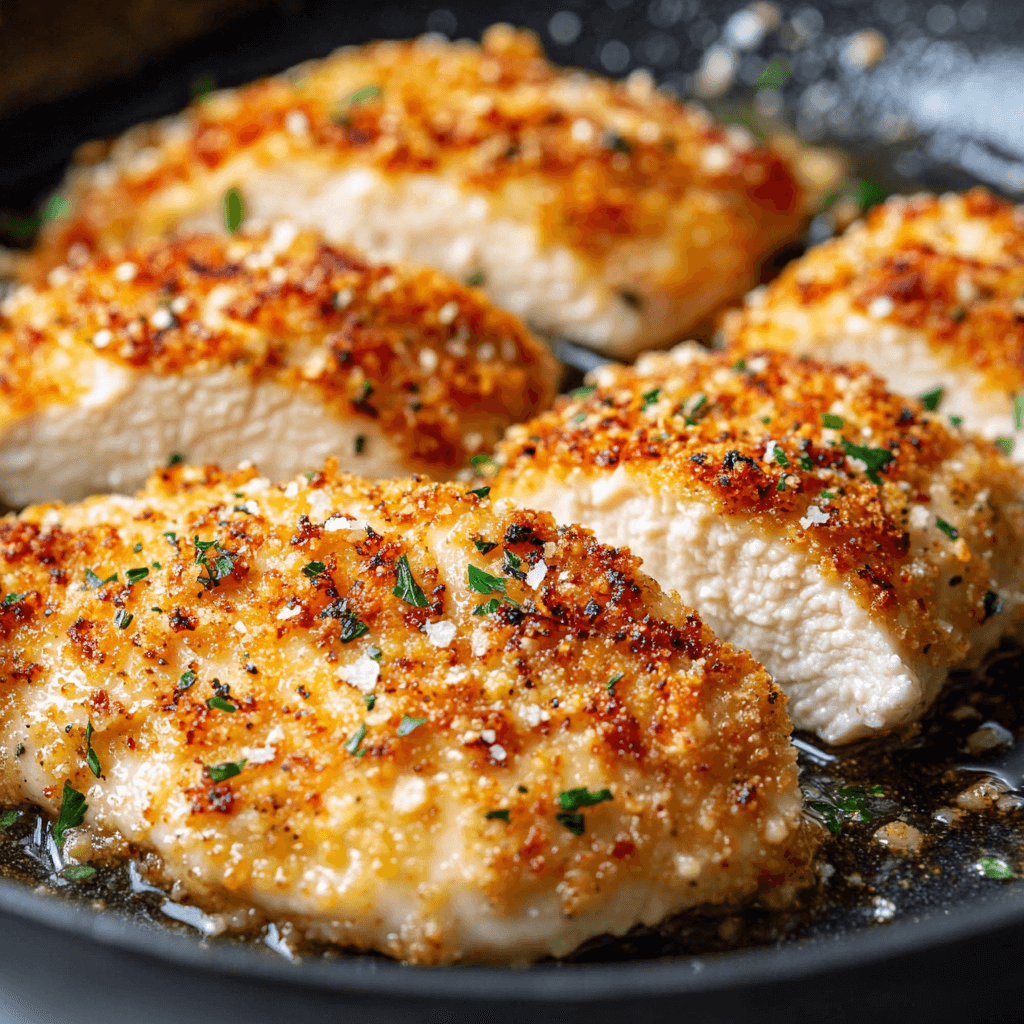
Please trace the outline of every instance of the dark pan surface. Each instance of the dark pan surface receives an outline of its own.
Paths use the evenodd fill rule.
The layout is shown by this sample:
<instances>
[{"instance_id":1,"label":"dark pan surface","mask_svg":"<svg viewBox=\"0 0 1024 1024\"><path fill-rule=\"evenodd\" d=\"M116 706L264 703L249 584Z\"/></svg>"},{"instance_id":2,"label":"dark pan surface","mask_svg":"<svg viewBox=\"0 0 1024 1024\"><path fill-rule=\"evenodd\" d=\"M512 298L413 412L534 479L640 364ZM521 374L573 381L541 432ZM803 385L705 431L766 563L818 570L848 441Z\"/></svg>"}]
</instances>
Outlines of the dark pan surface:
<instances>
[{"instance_id":1,"label":"dark pan surface","mask_svg":"<svg viewBox=\"0 0 1024 1024\"><path fill-rule=\"evenodd\" d=\"M863 1019L865 1012L915 1007L937 1019L1011 1020L1024 1002L1024 877L1024 810L1014 806L968 814L952 828L933 818L979 777L957 772L968 736L984 721L995 720L1021 738L1024 716L1019 690L1024 658L1007 650L983 676L958 681L916 735L834 751L840 761L805 755L803 782L823 818L842 826L825 848L822 886L792 912L694 916L620 940L594 941L567 961L523 970L410 968L373 956L338 956L308 949L294 962L263 944L201 938L196 928L168 921L155 893L132 894L113 870L84 885L60 884L46 851L46 829L27 809L1 845L9 879L0 879L0 1002L16 976L24 999L30 978L60 962L64 981L35 992L38 1019L50 1019L60 993L99 971L111 993L128 983L139 998L134 1018L179 1020L195 1000L203 1020L270 1020L272 1007L329 1011L328 1019L386 1019L431 1019L445 1005L444 1019L536 1015L536 1002L560 1003L559 1019L627 1017L641 995L652 1012L676 1012L683 1004L659 1001L681 993L695 1018L714 1006L716 1019L769 1019L770 1006L786 1004L786 1020ZM849 192L868 202L890 191L961 188L979 181L1012 198L1024 195L1024 7L973 1L954 6L912 2L779 4L780 26L755 39L739 4L697 0L565 0L555 3L352 5L282 0L151 65L137 77L0 119L0 231L9 243L27 239L34 215L78 144L182 107L195 83L237 84L349 43L432 30L475 37L495 19L535 28L553 59L618 75L643 65L682 95L707 94L712 55L732 63L731 85L704 101L758 129L779 118L816 143L842 145L854 163ZM871 839L874 830L899 816L926 836L919 855L897 855ZM850 60L851 53L871 53L867 29L885 37L886 56L873 66ZM80 997L68 1019L89 1020L95 1000ZM825 238L833 226L827 213L812 225L809 242ZM109 1007L105 1020L120 1020L125 1007Z\"/></svg>"}]
</instances>

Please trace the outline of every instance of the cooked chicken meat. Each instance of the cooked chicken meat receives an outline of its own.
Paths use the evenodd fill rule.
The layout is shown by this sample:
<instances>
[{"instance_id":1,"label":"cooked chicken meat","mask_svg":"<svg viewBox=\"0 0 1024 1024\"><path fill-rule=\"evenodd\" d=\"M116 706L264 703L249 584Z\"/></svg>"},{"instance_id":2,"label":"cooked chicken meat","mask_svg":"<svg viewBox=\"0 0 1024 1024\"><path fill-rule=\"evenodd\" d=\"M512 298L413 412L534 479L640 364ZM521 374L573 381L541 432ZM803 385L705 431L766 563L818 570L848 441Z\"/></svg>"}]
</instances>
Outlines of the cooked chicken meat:
<instances>
[{"instance_id":1,"label":"cooked chicken meat","mask_svg":"<svg viewBox=\"0 0 1024 1024\"><path fill-rule=\"evenodd\" d=\"M478 45L427 38L349 48L245 88L213 93L176 117L129 131L100 161L74 169L58 202L70 204L67 215L45 226L35 264L44 271L84 247L144 238L171 230L223 229L225 196L238 189L247 222L264 223L282 216L323 231L330 241L356 244L375 258L414 260L484 286L492 300L548 334L558 334L620 356L680 336L757 282L761 260L800 230L812 204L785 158L736 129L727 130L654 89L649 76L635 75L625 84L550 66L532 34L495 25Z\"/></svg>"},{"instance_id":2,"label":"cooked chicken meat","mask_svg":"<svg viewBox=\"0 0 1024 1024\"><path fill-rule=\"evenodd\" d=\"M839 361L863 360L884 377L895 392L925 396L928 406L1010 449L1016 461L1024 461L1024 443L1018 438L1024 419L1024 211L978 188L963 195L897 197L878 207L838 239L815 248L789 266L777 281L750 296L747 309L728 318L727 337L734 346L751 350L775 349Z\"/></svg>"},{"instance_id":3,"label":"cooked chicken meat","mask_svg":"<svg viewBox=\"0 0 1024 1024\"><path fill-rule=\"evenodd\" d=\"M54 813L85 798L85 827L116 832L162 858L163 880L201 908L252 906L317 938L424 962L467 960L515 961L567 952L592 935L625 931L698 903L729 900L798 882L807 851L784 697L750 656L718 641L700 620L638 571L633 555L603 547L586 531L449 484L406 481L378 484L327 470L281 487L247 470L230 474L177 465L161 473L136 497L94 498L78 506L40 505L0 523L3 799L31 801Z\"/></svg>"},{"instance_id":4,"label":"cooked chicken meat","mask_svg":"<svg viewBox=\"0 0 1024 1024\"><path fill-rule=\"evenodd\" d=\"M368 262L354 251L326 246L316 236L281 221L265 234L248 238L196 237L100 254L78 269L56 268L45 286L21 286L0 309L0 497L11 505L50 499L72 500L103 490L132 491L173 455L230 465L252 458L280 479L318 465L331 454L347 468L386 478L424 470L436 477L452 476L473 454L491 447L508 424L547 408L557 387L556 362L516 319L493 308L476 292L428 270Z\"/></svg>"},{"instance_id":5,"label":"cooked chicken meat","mask_svg":"<svg viewBox=\"0 0 1024 1024\"><path fill-rule=\"evenodd\" d=\"M915 401L894 395L861 365L838 366L772 353L747 355L746 362L686 345L669 354L646 356L633 369L604 367L594 375L595 390L566 400L534 421L511 428L502 448L495 493L588 527L605 543L631 548L654 578L697 610L717 634L754 654L788 693L794 724L836 744L892 728L918 717L934 698L951 668L975 663L1006 634L1019 632L1024 614L1024 510L1020 472L994 445L954 429Z\"/></svg>"}]
</instances>

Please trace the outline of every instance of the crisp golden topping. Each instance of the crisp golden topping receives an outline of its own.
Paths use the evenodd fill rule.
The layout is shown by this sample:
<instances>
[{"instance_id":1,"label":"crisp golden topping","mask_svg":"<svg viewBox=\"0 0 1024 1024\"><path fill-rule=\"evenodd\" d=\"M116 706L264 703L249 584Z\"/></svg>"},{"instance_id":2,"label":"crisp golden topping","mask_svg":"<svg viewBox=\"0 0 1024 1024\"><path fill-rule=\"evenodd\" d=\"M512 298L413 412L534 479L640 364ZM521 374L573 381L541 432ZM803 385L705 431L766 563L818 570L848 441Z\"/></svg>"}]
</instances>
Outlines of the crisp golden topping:
<instances>
[{"instance_id":1,"label":"crisp golden topping","mask_svg":"<svg viewBox=\"0 0 1024 1024\"><path fill-rule=\"evenodd\" d=\"M880 326L886 323L921 332L933 353L952 369L964 368L981 372L988 387L1003 394L1024 389L1024 215L1019 208L978 187L962 195L897 197L872 210L864 222L854 226L842 237L817 247L790 265L766 291L762 299L728 320L727 334L732 344L754 350L773 348L813 351L815 336L832 334L843 327L844 311L869 317ZM786 322L790 311L812 312L821 309L822 320L797 329Z\"/></svg>"},{"instance_id":2,"label":"crisp golden topping","mask_svg":"<svg viewBox=\"0 0 1024 1024\"><path fill-rule=\"evenodd\" d=\"M657 884L665 909L741 895L791 876L799 839L796 775L784 698L750 656L716 640L700 619L657 590L629 553L600 546L588 532L451 485L407 481L373 485L329 466L306 482L272 486L252 471L230 473L176 466L157 476L140 496L36 507L0 524L0 669L5 730L30 752L17 761L13 742L1 744L7 798L31 798L56 811L65 780L87 797L91 821L161 853L166 875L207 908L223 900L254 904L307 924L328 921L335 939L429 962L479 954L458 918L477 906L498 923L554 900L556 919L597 914L622 886ZM537 955L523 932L498 956ZM102 775L89 773L85 729L89 721Z\"/></svg>"},{"instance_id":3,"label":"crisp golden topping","mask_svg":"<svg viewBox=\"0 0 1024 1024\"><path fill-rule=\"evenodd\" d=\"M341 165L355 161L389 174L442 173L459 186L491 194L505 216L539 222L543 239L558 241L598 263L627 243L662 241L685 249L694 230L708 236L699 244L713 247L716 237L756 258L797 230L810 204L783 157L713 123L704 112L680 105L638 75L623 84L548 64L534 35L498 24L486 32L481 45L433 41L385 42L341 50L327 59L303 65L282 76L213 95L192 105L182 119L167 126L138 127L115 151L113 162L97 180L84 171L69 187L70 214L45 226L37 255L43 270L61 261L75 242L91 247L124 239L141 228L164 231L169 224L146 224L146 202L167 189L182 197L241 153L251 153L256 165L310 159ZM674 254L664 254L660 285L675 290L695 287L692 270ZM90 160L103 156L102 149L90 148ZM715 283L713 265L701 273ZM160 216L173 217L173 203Z\"/></svg>"},{"instance_id":4,"label":"crisp golden topping","mask_svg":"<svg viewBox=\"0 0 1024 1024\"><path fill-rule=\"evenodd\" d=\"M495 493L529 495L532 483L547 474L565 477L580 469L622 470L646 480L655 491L712 503L724 516L753 518L765 531L779 534L808 551L826 574L842 580L866 605L900 619L909 641L920 650L946 637L927 604L943 581L938 558L911 547L912 512L920 505L932 522L937 483L952 509L948 535L935 530L934 543L953 545L963 565L957 579L963 603L957 613L965 630L990 618L996 605L987 558L994 545L1020 541L1020 524L1000 510L1018 507L1022 477L996 446L967 437L928 414L919 402L892 394L863 364L833 365L776 353L706 354L686 345L674 353L644 356L635 368L604 368L596 373L597 387L587 394L560 400L554 411L511 429L500 449Z\"/></svg>"},{"instance_id":5,"label":"crisp golden topping","mask_svg":"<svg viewBox=\"0 0 1024 1024\"><path fill-rule=\"evenodd\" d=\"M329 413L375 424L408 456L411 463L446 473L464 466L469 455L494 443L505 426L549 405L559 378L553 357L515 318L491 307L480 294L429 270L368 262L353 250L321 244L315 235L282 224L254 237L195 237L176 242L152 243L95 256L81 268L54 270L49 286L21 288L6 304L0 319L0 427L61 404L72 405L94 388L96 373L82 369L96 362L164 375L237 367L256 381L269 380L317 394Z\"/></svg>"}]
</instances>

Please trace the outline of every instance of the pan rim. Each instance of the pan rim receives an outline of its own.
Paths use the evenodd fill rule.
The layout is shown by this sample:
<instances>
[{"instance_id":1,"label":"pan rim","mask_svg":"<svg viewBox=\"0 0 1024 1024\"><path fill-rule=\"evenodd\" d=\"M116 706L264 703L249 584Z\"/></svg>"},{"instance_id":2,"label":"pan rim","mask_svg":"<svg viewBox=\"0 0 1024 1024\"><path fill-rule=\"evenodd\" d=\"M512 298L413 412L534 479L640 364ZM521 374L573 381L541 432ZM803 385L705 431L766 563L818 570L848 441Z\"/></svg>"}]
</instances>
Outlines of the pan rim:
<instances>
[{"instance_id":1,"label":"pan rim","mask_svg":"<svg viewBox=\"0 0 1024 1024\"><path fill-rule=\"evenodd\" d=\"M848 970L966 940L1007 927L1024 928L1024 885L986 900L874 926L855 933L715 954L657 960L591 964L548 964L522 968L487 966L416 966L389 960L353 955L329 961L300 958L293 962L250 945L208 942L104 910L76 906L58 896L35 893L16 880L0 879L0 913L168 963L232 977L293 985L326 992L425 999L538 1002L592 1002L617 998L650 998L787 983L811 976Z\"/></svg>"}]
</instances>

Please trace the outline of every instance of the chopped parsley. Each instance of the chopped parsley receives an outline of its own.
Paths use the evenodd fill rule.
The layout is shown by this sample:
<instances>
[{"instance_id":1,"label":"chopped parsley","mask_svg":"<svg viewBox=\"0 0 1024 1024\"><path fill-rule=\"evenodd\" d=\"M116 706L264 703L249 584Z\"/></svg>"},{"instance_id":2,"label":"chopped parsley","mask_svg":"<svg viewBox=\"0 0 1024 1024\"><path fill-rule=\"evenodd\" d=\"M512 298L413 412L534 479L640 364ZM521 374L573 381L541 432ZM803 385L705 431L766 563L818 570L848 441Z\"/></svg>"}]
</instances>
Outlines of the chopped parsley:
<instances>
[{"instance_id":1,"label":"chopped parsley","mask_svg":"<svg viewBox=\"0 0 1024 1024\"><path fill-rule=\"evenodd\" d=\"M959 531L949 523L939 516L936 516L936 526L952 540L956 541L959 536Z\"/></svg>"},{"instance_id":2,"label":"chopped parsley","mask_svg":"<svg viewBox=\"0 0 1024 1024\"><path fill-rule=\"evenodd\" d=\"M646 392L642 394L642 404L640 409L641 413L645 411L650 407L659 401L661 391L660 387Z\"/></svg>"},{"instance_id":3,"label":"chopped parsley","mask_svg":"<svg viewBox=\"0 0 1024 1024\"><path fill-rule=\"evenodd\" d=\"M127 629L133 620L134 616L125 609L120 607L115 614L114 619L114 625L121 629Z\"/></svg>"},{"instance_id":4,"label":"chopped parsley","mask_svg":"<svg viewBox=\"0 0 1024 1024\"><path fill-rule=\"evenodd\" d=\"M618 672L610 677L606 684L606 690L610 693L614 693L614 689L617 683L621 681L624 677L624 673Z\"/></svg>"},{"instance_id":5,"label":"chopped parsley","mask_svg":"<svg viewBox=\"0 0 1024 1024\"><path fill-rule=\"evenodd\" d=\"M467 278L466 282L467 286L474 287L481 287L485 282L485 276L483 272L477 272Z\"/></svg>"},{"instance_id":6,"label":"chopped parsley","mask_svg":"<svg viewBox=\"0 0 1024 1024\"><path fill-rule=\"evenodd\" d=\"M997 437L994 441L995 445L1001 449L1005 454L1009 455L1013 452L1014 446L1014 438L1005 436L1001 437Z\"/></svg>"},{"instance_id":7,"label":"chopped parsley","mask_svg":"<svg viewBox=\"0 0 1024 1024\"><path fill-rule=\"evenodd\" d=\"M522 570L522 558L510 550L505 549L502 567L502 571L507 575L517 579L524 580L526 575Z\"/></svg>"},{"instance_id":8,"label":"chopped parsley","mask_svg":"<svg viewBox=\"0 0 1024 1024\"><path fill-rule=\"evenodd\" d=\"M828 413L821 414L821 420L824 427L832 429L841 429L844 425L844 419L836 414Z\"/></svg>"},{"instance_id":9,"label":"chopped parsley","mask_svg":"<svg viewBox=\"0 0 1024 1024\"><path fill-rule=\"evenodd\" d=\"M101 776L101 767L98 756L92 746L91 741L94 730L91 721L88 721L85 736L87 749L86 758L87 763L94 776L98 778Z\"/></svg>"},{"instance_id":10,"label":"chopped parsley","mask_svg":"<svg viewBox=\"0 0 1024 1024\"><path fill-rule=\"evenodd\" d=\"M565 810L574 811L582 807L593 806L602 802L612 800L613 796L610 790L606 788L592 793L588 791L586 787L581 787L561 792L558 798L560 806Z\"/></svg>"},{"instance_id":11,"label":"chopped parsley","mask_svg":"<svg viewBox=\"0 0 1024 1024\"><path fill-rule=\"evenodd\" d=\"M86 586L84 589L96 589L105 584L111 582L117 582L118 576L116 572L102 580L91 568L86 568L85 572Z\"/></svg>"},{"instance_id":12,"label":"chopped parsley","mask_svg":"<svg viewBox=\"0 0 1024 1024\"><path fill-rule=\"evenodd\" d=\"M339 638L342 643L348 643L370 632L368 627L358 616L356 612L348 608L347 599L339 599L326 607L320 614L318 618L335 618L342 624Z\"/></svg>"},{"instance_id":13,"label":"chopped parsley","mask_svg":"<svg viewBox=\"0 0 1024 1024\"><path fill-rule=\"evenodd\" d=\"M497 468L497 464L491 455L487 453L476 453L469 458L470 465L475 469L479 470L485 466Z\"/></svg>"},{"instance_id":14,"label":"chopped parsley","mask_svg":"<svg viewBox=\"0 0 1024 1024\"><path fill-rule=\"evenodd\" d=\"M779 480L776 488L777 492L781 493L786 491L786 482L787 478L786 475L782 475Z\"/></svg>"},{"instance_id":15,"label":"chopped parsley","mask_svg":"<svg viewBox=\"0 0 1024 1024\"><path fill-rule=\"evenodd\" d=\"M185 457L177 452L170 455L167 464L168 468L172 467L183 462Z\"/></svg>"},{"instance_id":16,"label":"chopped parsley","mask_svg":"<svg viewBox=\"0 0 1024 1024\"><path fill-rule=\"evenodd\" d=\"M311 579L316 577L325 571L326 565L322 562L314 560L304 566L301 571L304 575Z\"/></svg>"},{"instance_id":17,"label":"chopped parsley","mask_svg":"<svg viewBox=\"0 0 1024 1024\"><path fill-rule=\"evenodd\" d=\"M362 435L357 435L354 440L354 453L358 455L363 453L365 445L365 437Z\"/></svg>"},{"instance_id":18,"label":"chopped parsley","mask_svg":"<svg viewBox=\"0 0 1024 1024\"><path fill-rule=\"evenodd\" d=\"M557 813L555 817L557 821L573 834L579 836L583 835L585 831L585 822L584 815L577 813Z\"/></svg>"},{"instance_id":19,"label":"chopped parsley","mask_svg":"<svg viewBox=\"0 0 1024 1024\"><path fill-rule=\"evenodd\" d=\"M865 464L865 471L869 480L876 485L880 485L882 481L879 475L879 470L883 469L896 459L890 450L855 445L842 437L841 442L845 455L858 459Z\"/></svg>"},{"instance_id":20,"label":"chopped parsley","mask_svg":"<svg viewBox=\"0 0 1024 1024\"><path fill-rule=\"evenodd\" d=\"M1005 861L1000 858L993 856L984 856L976 863L981 872L986 878L999 879L1008 879L1013 877L1013 871Z\"/></svg>"},{"instance_id":21,"label":"chopped parsley","mask_svg":"<svg viewBox=\"0 0 1024 1024\"><path fill-rule=\"evenodd\" d=\"M168 543L177 548L178 543L178 539L176 533L168 531L162 535L168 540Z\"/></svg>"},{"instance_id":22,"label":"chopped parsley","mask_svg":"<svg viewBox=\"0 0 1024 1024\"><path fill-rule=\"evenodd\" d=\"M138 542L134 545L133 550L135 553L139 553L143 550L143 546L141 542Z\"/></svg>"},{"instance_id":23,"label":"chopped parsley","mask_svg":"<svg viewBox=\"0 0 1024 1024\"><path fill-rule=\"evenodd\" d=\"M820 496L825 499L830 500L838 500L837 495L831 492L827 491L822 491Z\"/></svg>"},{"instance_id":24,"label":"chopped parsley","mask_svg":"<svg viewBox=\"0 0 1024 1024\"><path fill-rule=\"evenodd\" d=\"M503 578L490 574L470 563L467 568L467 574L469 586L472 591L485 595L496 593L505 594L506 582Z\"/></svg>"},{"instance_id":25,"label":"chopped parsley","mask_svg":"<svg viewBox=\"0 0 1024 1024\"><path fill-rule=\"evenodd\" d=\"M362 743L366 735L367 731L365 724L361 724L354 736L344 744L344 749L349 753L355 756L363 756L366 752L365 748L360 749Z\"/></svg>"},{"instance_id":26,"label":"chopped parsley","mask_svg":"<svg viewBox=\"0 0 1024 1024\"><path fill-rule=\"evenodd\" d=\"M368 649L367 653L370 658L375 661L380 662L382 658L382 651L378 647L371 645Z\"/></svg>"},{"instance_id":27,"label":"chopped parsley","mask_svg":"<svg viewBox=\"0 0 1024 1024\"><path fill-rule=\"evenodd\" d=\"M483 486L475 489L471 489L468 493L476 496L482 499L488 497L490 490L490 486Z\"/></svg>"},{"instance_id":28,"label":"chopped parsley","mask_svg":"<svg viewBox=\"0 0 1024 1024\"><path fill-rule=\"evenodd\" d=\"M415 581L405 553L396 561L396 585L392 591L393 595L416 607L428 607L428 601L425 594Z\"/></svg>"},{"instance_id":29,"label":"chopped parsley","mask_svg":"<svg viewBox=\"0 0 1024 1024\"><path fill-rule=\"evenodd\" d=\"M205 568L208 575L199 575L198 580L206 590L219 586L220 582L234 572L233 553L223 549L217 541L200 541L198 535L194 535L193 542L196 551L195 562ZM215 553L212 558L207 554L211 547Z\"/></svg>"},{"instance_id":30,"label":"chopped parsley","mask_svg":"<svg viewBox=\"0 0 1024 1024\"><path fill-rule=\"evenodd\" d=\"M351 107L367 103L377 99L383 94L382 88L377 85L367 85L357 90L349 96L345 103L346 106Z\"/></svg>"},{"instance_id":31,"label":"chopped parsley","mask_svg":"<svg viewBox=\"0 0 1024 1024\"><path fill-rule=\"evenodd\" d=\"M377 698L375 694L364 695L364 702L366 707L368 711L372 711L375 706Z\"/></svg>"},{"instance_id":32,"label":"chopped parsley","mask_svg":"<svg viewBox=\"0 0 1024 1024\"><path fill-rule=\"evenodd\" d=\"M784 468L789 468L791 465L791 461L782 449L777 446L774 450L774 459L777 464Z\"/></svg>"},{"instance_id":33,"label":"chopped parsley","mask_svg":"<svg viewBox=\"0 0 1024 1024\"><path fill-rule=\"evenodd\" d=\"M197 677L195 671L188 670L181 675L180 678L178 688L183 691L189 689L195 682Z\"/></svg>"},{"instance_id":34,"label":"chopped parsley","mask_svg":"<svg viewBox=\"0 0 1024 1024\"><path fill-rule=\"evenodd\" d=\"M931 412L936 411L943 398L944 390L941 386L931 389L920 396L920 400L925 409Z\"/></svg>"},{"instance_id":35,"label":"chopped parsley","mask_svg":"<svg viewBox=\"0 0 1024 1024\"><path fill-rule=\"evenodd\" d=\"M129 584L133 584L139 582L149 576L149 568L145 567L139 567L137 568L133 568L126 571L126 579Z\"/></svg>"},{"instance_id":36,"label":"chopped parsley","mask_svg":"<svg viewBox=\"0 0 1024 1024\"><path fill-rule=\"evenodd\" d=\"M596 385L586 385L577 388L570 392L570 397L579 400L589 397L596 389Z\"/></svg>"},{"instance_id":37,"label":"chopped parsley","mask_svg":"<svg viewBox=\"0 0 1024 1024\"><path fill-rule=\"evenodd\" d=\"M480 539L474 539L474 544L478 552L486 554L493 550L498 546L496 542L491 542Z\"/></svg>"},{"instance_id":38,"label":"chopped parsley","mask_svg":"<svg viewBox=\"0 0 1024 1024\"><path fill-rule=\"evenodd\" d=\"M948 419L952 426L957 427L961 426L963 422L962 416L950 415Z\"/></svg>"},{"instance_id":39,"label":"chopped parsley","mask_svg":"<svg viewBox=\"0 0 1024 1024\"><path fill-rule=\"evenodd\" d=\"M206 704L207 708L224 711L230 713L234 713L238 708L220 695L207 699Z\"/></svg>"},{"instance_id":40,"label":"chopped parsley","mask_svg":"<svg viewBox=\"0 0 1024 1024\"><path fill-rule=\"evenodd\" d=\"M871 822L875 814L865 805L865 798L869 796L884 796L884 789L880 786L865 787L859 785L843 786L837 791L834 803L822 800L809 801L810 806L820 813L828 830L836 834L841 831L843 823L842 815L856 815L861 822Z\"/></svg>"},{"instance_id":41,"label":"chopped parsley","mask_svg":"<svg viewBox=\"0 0 1024 1024\"><path fill-rule=\"evenodd\" d=\"M428 718L416 718L405 714L395 733L400 737L404 737L410 734L417 728L427 722Z\"/></svg>"},{"instance_id":42,"label":"chopped parsley","mask_svg":"<svg viewBox=\"0 0 1024 1024\"><path fill-rule=\"evenodd\" d=\"M234 777L239 775L247 762L244 758L237 762L228 762L217 765L205 765L204 767L210 779L214 783L219 783L224 781L229 778Z\"/></svg>"},{"instance_id":43,"label":"chopped parsley","mask_svg":"<svg viewBox=\"0 0 1024 1024\"><path fill-rule=\"evenodd\" d=\"M27 596L27 592L23 593L9 593L3 598L2 607L9 607L25 598Z\"/></svg>"},{"instance_id":44,"label":"chopped parsley","mask_svg":"<svg viewBox=\"0 0 1024 1024\"><path fill-rule=\"evenodd\" d=\"M63 848L66 831L70 828L76 827L83 822L88 806L84 795L73 788L69 782L64 781L62 802L57 821L53 827L52 836L59 850Z\"/></svg>"},{"instance_id":45,"label":"chopped parsley","mask_svg":"<svg viewBox=\"0 0 1024 1024\"><path fill-rule=\"evenodd\" d=\"M494 613L501 605L501 600L495 597L477 606L472 613L472 615L481 616Z\"/></svg>"},{"instance_id":46,"label":"chopped parsley","mask_svg":"<svg viewBox=\"0 0 1024 1024\"><path fill-rule=\"evenodd\" d=\"M79 882L88 880L96 875L96 869L88 865L67 865L61 871L61 876L70 881L75 882Z\"/></svg>"},{"instance_id":47,"label":"chopped parsley","mask_svg":"<svg viewBox=\"0 0 1024 1024\"><path fill-rule=\"evenodd\" d=\"M813 464L809 456L805 455L799 455L798 460L800 467L803 471L811 471L813 468Z\"/></svg>"},{"instance_id":48,"label":"chopped parsley","mask_svg":"<svg viewBox=\"0 0 1024 1024\"><path fill-rule=\"evenodd\" d=\"M15 810L6 810L0 817L0 828L7 828L14 824L20 817L20 813Z\"/></svg>"},{"instance_id":49,"label":"chopped parsley","mask_svg":"<svg viewBox=\"0 0 1024 1024\"><path fill-rule=\"evenodd\" d=\"M230 234L236 234L244 221L245 213L244 203L241 194L237 188L232 187L225 192L223 199L223 211L225 227Z\"/></svg>"},{"instance_id":50,"label":"chopped parsley","mask_svg":"<svg viewBox=\"0 0 1024 1024\"><path fill-rule=\"evenodd\" d=\"M1018 393L1014 396L1014 423L1016 431L1020 431L1024 425L1024 392Z\"/></svg>"},{"instance_id":51,"label":"chopped parsley","mask_svg":"<svg viewBox=\"0 0 1024 1024\"><path fill-rule=\"evenodd\" d=\"M489 820L502 820L508 823L509 819L509 809L500 809L498 810L492 810L485 813L485 818Z\"/></svg>"}]
</instances>

